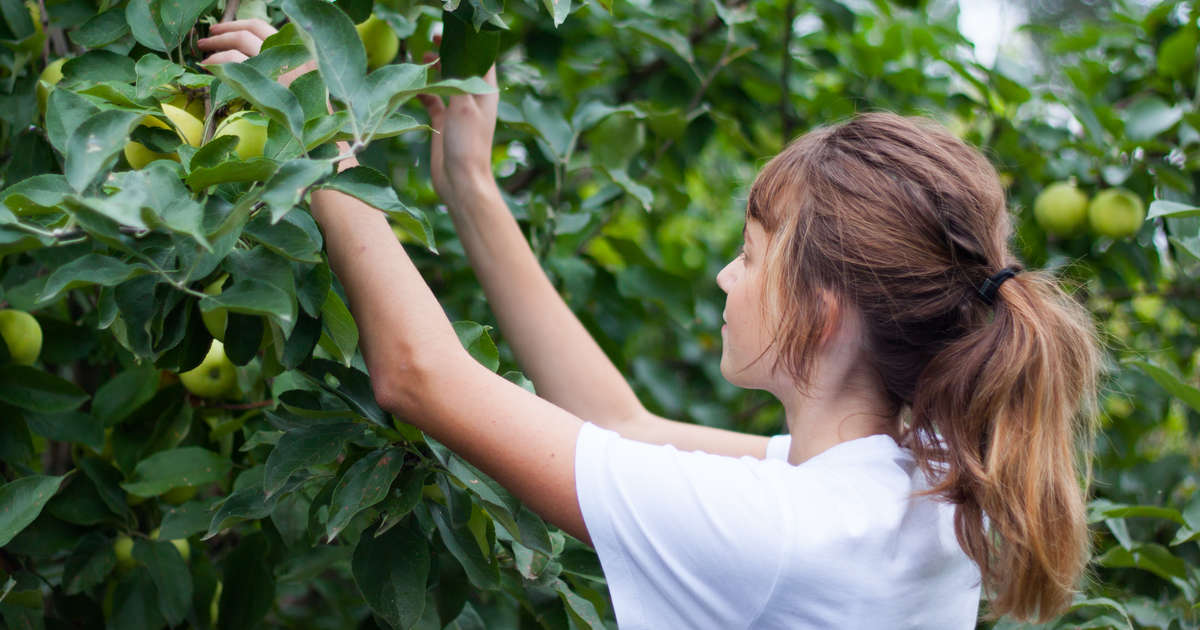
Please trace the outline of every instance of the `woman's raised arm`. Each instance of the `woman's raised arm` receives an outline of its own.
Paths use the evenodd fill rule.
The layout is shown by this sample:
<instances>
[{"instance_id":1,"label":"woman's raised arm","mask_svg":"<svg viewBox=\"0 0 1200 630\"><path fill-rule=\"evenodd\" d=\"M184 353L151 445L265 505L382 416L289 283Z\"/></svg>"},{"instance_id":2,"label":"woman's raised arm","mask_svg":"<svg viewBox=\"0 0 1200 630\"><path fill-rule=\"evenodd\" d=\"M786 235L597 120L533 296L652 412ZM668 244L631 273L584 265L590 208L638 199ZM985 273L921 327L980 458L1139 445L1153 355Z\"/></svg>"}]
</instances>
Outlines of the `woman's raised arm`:
<instances>
[{"instance_id":1,"label":"woman's raised arm","mask_svg":"<svg viewBox=\"0 0 1200 630\"><path fill-rule=\"evenodd\" d=\"M508 343L540 396L584 419L613 430L629 438L719 454L765 456L766 438L663 419L647 411L625 379L562 299L549 280L503 200L492 174L490 160L499 94L453 96L447 105L438 97L421 95L436 131L431 142L431 166L435 187L446 203L466 253ZM494 66L485 78L496 86Z\"/></svg>"}]
</instances>

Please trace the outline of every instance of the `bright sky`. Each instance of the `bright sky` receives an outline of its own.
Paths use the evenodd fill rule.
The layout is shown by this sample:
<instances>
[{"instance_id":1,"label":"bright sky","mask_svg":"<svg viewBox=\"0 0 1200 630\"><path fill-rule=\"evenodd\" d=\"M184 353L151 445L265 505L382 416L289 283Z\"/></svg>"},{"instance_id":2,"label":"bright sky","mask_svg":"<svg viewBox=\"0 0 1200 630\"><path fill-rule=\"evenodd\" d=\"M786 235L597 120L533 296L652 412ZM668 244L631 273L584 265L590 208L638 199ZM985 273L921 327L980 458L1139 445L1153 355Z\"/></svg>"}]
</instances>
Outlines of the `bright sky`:
<instances>
[{"instance_id":1,"label":"bright sky","mask_svg":"<svg viewBox=\"0 0 1200 630\"><path fill-rule=\"evenodd\" d=\"M1001 47L1020 46L1013 41L1017 28L1025 22L1026 16L1024 9L1006 0L958 0L960 10L959 21L960 32L975 43L977 60L986 67L991 67Z\"/></svg>"}]
</instances>

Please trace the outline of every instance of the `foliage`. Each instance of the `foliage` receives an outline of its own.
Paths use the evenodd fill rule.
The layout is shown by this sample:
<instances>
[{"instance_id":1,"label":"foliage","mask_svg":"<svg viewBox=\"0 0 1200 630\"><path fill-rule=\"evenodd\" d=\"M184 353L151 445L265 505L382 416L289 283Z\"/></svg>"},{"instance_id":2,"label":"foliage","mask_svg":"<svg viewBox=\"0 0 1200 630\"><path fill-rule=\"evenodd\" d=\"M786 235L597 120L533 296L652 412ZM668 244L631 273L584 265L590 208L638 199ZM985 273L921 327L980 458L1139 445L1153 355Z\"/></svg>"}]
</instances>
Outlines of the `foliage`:
<instances>
[{"instance_id":1,"label":"foliage","mask_svg":"<svg viewBox=\"0 0 1200 630\"><path fill-rule=\"evenodd\" d=\"M475 357L528 388L504 342L492 343L493 322L445 212L438 210L427 172L428 134L412 95L488 89L473 75L498 53L502 94L493 169L545 267L567 300L655 413L759 434L779 431L782 412L761 392L743 392L724 381L717 367L722 296L713 279L738 243L746 189L757 167L801 131L876 107L932 116L987 152L1008 184L1019 254L1028 265L1055 269L1093 311L1111 349L1101 439L1095 453L1095 574L1073 611L1050 627L1194 627L1200 620L1200 517L1196 321L1200 321L1197 94L1197 10L1182 2L1118 3L1072 29L1033 28L1051 57L1043 69L1004 56L991 68L976 63L948 2L794 1L681 3L463 2L246 0L235 13L291 22L248 62L204 71L193 41L230 8L224 2L51 1L34 21L20 3L4 0L0 23L0 149L5 155L0 205L0 306L33 312L46 334L38 362L0 367L0 562L0 618L9 627L309 627L524 628L613 627L602 575L592 551L544 523L491 480L375 403L343 292L322 254L322 236L307 211L308 190L339 189L387 212ZM1121 185L1149 202L1149 217L1135 238L1048 237L1033 219L1032 202L1044 185L1071 178L1088 194ZM239 375L236 395L203 400L186 394L174 375L200 364L212 342L200 314L227 311L224 346ZM401 56L371 73L352 25L374 12L402 38ZM264 156L242 157L231 137L212 138L223 117L246 109L268 129ZM204 102L204 144L182 143L160 105L181 95ZM418 63L444 18L446 39L458 42L440 82ZM122 150L131 139L169 157L132 171ZM40 113L37 78L49 61L67 60ZM333 175L338 139L350 141L365 166ZM320 68L283 89L272 79L315 56ZM113 543L126 534L135 542L120 560ZM188 539L190 561L166 540Z\"/></svg>"}]
</instances>

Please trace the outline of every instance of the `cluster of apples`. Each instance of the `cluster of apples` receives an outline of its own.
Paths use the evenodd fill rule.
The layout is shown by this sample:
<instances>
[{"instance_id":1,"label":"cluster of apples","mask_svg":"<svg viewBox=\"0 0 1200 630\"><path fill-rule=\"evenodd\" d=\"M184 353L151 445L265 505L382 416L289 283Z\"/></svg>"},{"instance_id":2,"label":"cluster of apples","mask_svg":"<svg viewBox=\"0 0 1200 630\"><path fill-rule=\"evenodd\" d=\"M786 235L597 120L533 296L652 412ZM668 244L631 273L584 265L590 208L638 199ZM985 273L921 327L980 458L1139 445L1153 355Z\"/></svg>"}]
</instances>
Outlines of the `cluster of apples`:
<instances>
[{"instance_id":1,"label":"cluster of apples","mask_svg":"<svg viewBox=\"0 0 1200 630\"><path fill-rule=\"evenodd\" d=\"M182 142L197 148L203 143L206 116L204 99L199 96L182 90L177 86L173 86L174 95L159 105L163 116L147 115L139 122L143 126L173 130ZM242 109L229 114L219 122L212 137L233 136L239 138L235 150L241 160L262 156L267 138L267 120L262 114L249 109ZM123 151L127 164L134 169L140 169L150 162L160 159L179 160L177 153L162 153L154 151L137 141L130 140L126 144ZM50 92L63 77L63 65L70 59L63 57L48 64L39 77L37 95L40 111L43 117Z\"/></svg>"},{"instance_id":2,"label":"cluster of apples","mask_svg":"<svg viewBox=\"0 0 1200 630\"><path fill-rule=\"evenodd\" d=\"M1036 221L1048 233L1060 236L1072 236L1081 232L1086 222L1093 232L1115 239L1127 238L1137 233L1145 217L1144 202L1133 192L1123 188L1111 188L1103 190L1091 199L1070 180L1055 183L1042 190L1036 198L1033 209Z\"/></svg>"}]
</instances>

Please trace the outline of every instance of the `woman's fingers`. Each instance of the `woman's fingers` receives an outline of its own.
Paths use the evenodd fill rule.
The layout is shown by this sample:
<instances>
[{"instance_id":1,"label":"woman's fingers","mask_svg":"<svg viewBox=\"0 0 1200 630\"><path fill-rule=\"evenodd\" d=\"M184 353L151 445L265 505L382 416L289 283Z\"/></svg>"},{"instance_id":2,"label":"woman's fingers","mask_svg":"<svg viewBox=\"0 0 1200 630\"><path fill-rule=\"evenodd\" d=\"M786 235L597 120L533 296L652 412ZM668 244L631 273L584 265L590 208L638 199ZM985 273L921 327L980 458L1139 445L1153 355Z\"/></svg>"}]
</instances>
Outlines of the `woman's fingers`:
<instances>
[{"instance_id":1,"label":"woman's fingers","mask_svg":"<svg viewBox=\"0 0 1200 630\"><path fill-rule=\"evenodd\" d=\"M277 32L277 29L265 21L257 19L234 20L215 24L210 27L209 34L214 35L239 30L247 30L251 32L260 39L264 40Z\"/></svg>"},{"instance_id":2,"label":"woman's fingers","mask_svg":"<svg viewBox=\"0 0 1200 630\"><path fill-rule=\"evenodd\" d=\"M213 54L199 62L204 65L228 63L232 62L237 63L244 61L250 57L239 50L226 50Z\"/></svg>"},{"instance_id":3,"label":"woman's fingers","mask_svg":"<svg viewBox=\"0 0 1200 630\"><path fill-rule=\"evenodd\" d=\"M221 33L197 40L197 45L201 50L210 51L237 50L247 56L255 56L260 52L263 40L252 31L240 29Z\"/></svg>"}]
</instances>

